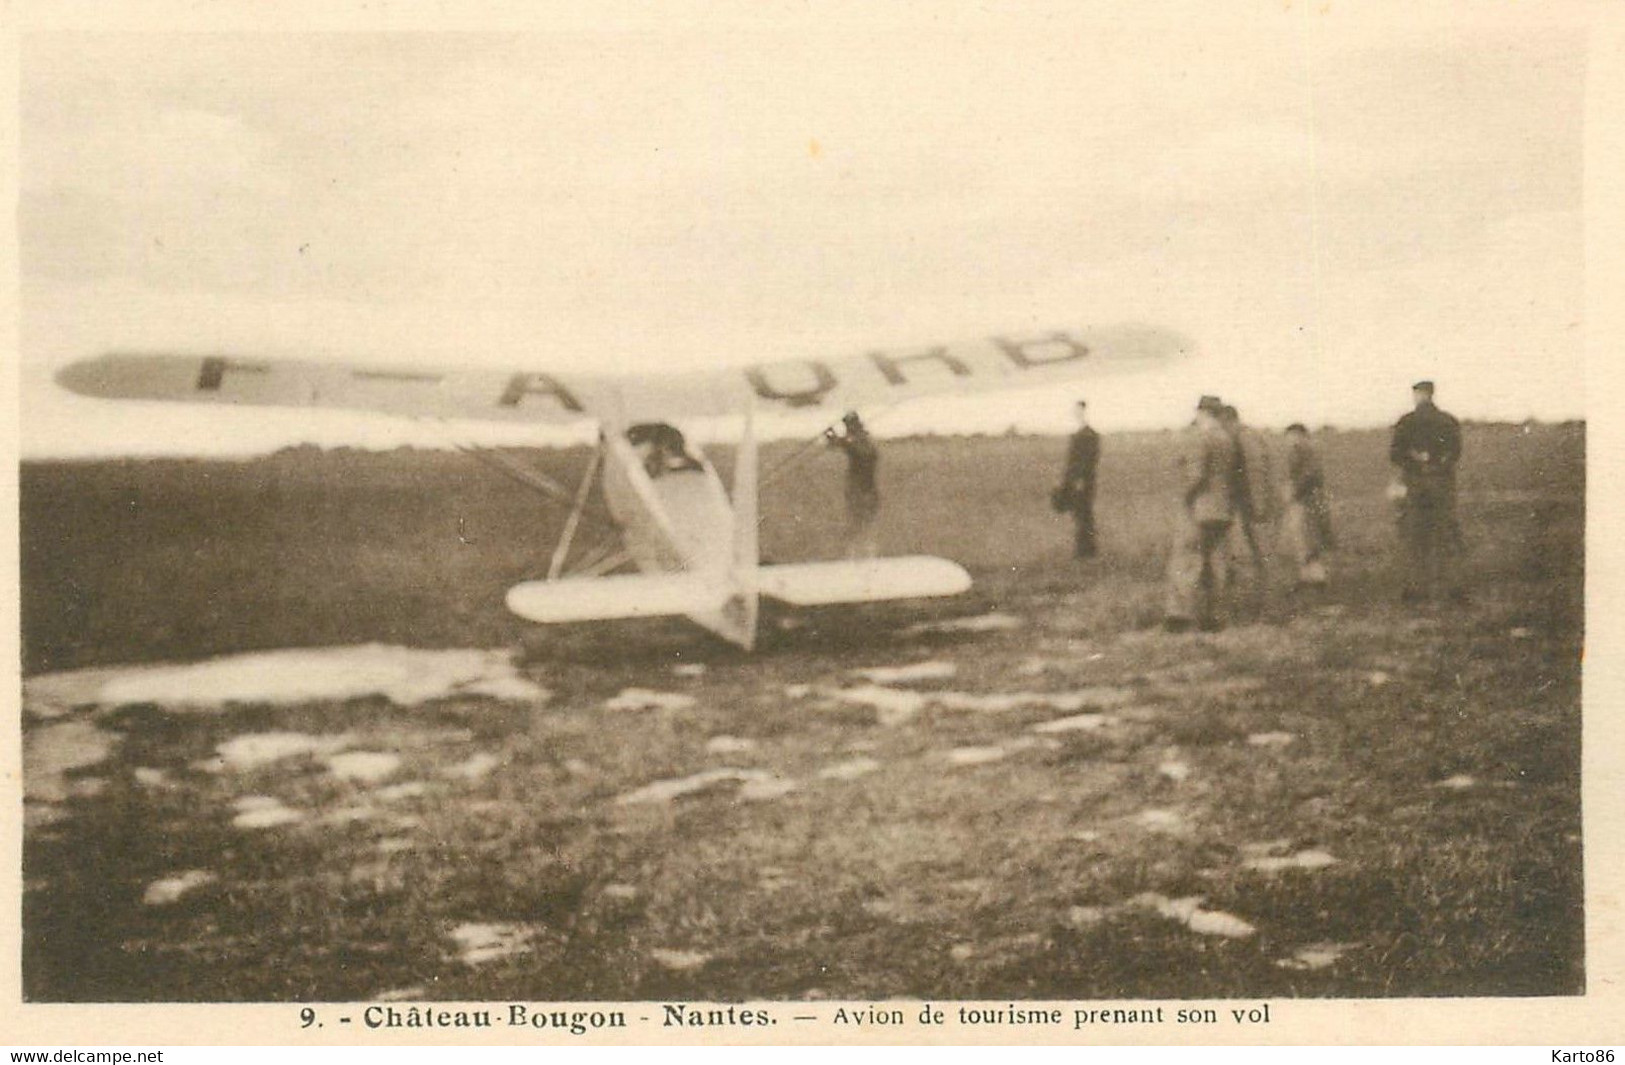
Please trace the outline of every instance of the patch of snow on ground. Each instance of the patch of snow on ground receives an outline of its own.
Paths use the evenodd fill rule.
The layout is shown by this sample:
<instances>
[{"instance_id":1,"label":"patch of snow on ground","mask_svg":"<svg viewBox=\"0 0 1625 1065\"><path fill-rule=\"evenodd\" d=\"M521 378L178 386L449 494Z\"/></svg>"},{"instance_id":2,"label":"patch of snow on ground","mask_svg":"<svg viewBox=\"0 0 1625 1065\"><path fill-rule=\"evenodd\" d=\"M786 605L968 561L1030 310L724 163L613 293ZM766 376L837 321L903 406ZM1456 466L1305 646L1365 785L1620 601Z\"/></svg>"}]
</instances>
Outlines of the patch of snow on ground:
<instances>
[{"instance_id":1,"label":"patch of snow on ground","mask_svg":"<svg viewBox=\"0 0 1625 1065\"><path fill-rule=\"evenodd\" d=\"M1171 759L1159 764L1158 771L1161 775L1175 782L1182 782L1190 776L1192 771L1189 765L1181 761Z\"/></svg>"},{"instance_id":2,"label":"patch of snow on ground","mask_svg":"<svg viewBox=\"0 0 1625 1065\"><path fill-rule=\"evenodd\" d=\"M67 779L68 773L100 764L109 756L118 738L85 720L70 720L23 730L24 795L29 801L51 803L62 802L69 798L73 790Z\"/></svg>"},{"instance_id":3,"label":"patch of snow on ground","mask_svg":"<svg viewBox=\"0 0 1625 1065\"><path fill-rule=\"evenodd\" d=\"M321 819L324 824L336 825L349 824L369 820L378 815L378 811L370 805L364 804L358 804L339 807L327 814Z\"/></svg>"},{"instance_id":4,"label":"patch of snow on ground","mask_svg":"<svg viewBox=\"0 0 1625 1065\"><path fill-rule=\"evenodd\" d=\"M1436 787L1454 790L1465 790L1476 786L1476 780L1472 776L1464 774L1458 774L1437 782L1434 786Z\"/></svg>"},{"instance_id":5,"label":"patch of snow on ground","mask_svg":"<svg viewBox=\"0 0 1625 1065\"><path fill-rule=\"evenodd\" d=\"M374 794L380 800L387 802L410 798L419 797L429 792L427 787L422 781L409 781L379 789Z\"/></svg>"},{"instance_id":6,"label":"patch of snow on ground","mask_svg":"<svg viewBox=\"0 0 1625 1065\"><path fill-rule=\"evenodd\" d=\"M550 692L545 688L517 674L484 677L470 683L459 685L443 694L447 696L458 695L479 695L506 702L523 703L545 703L550 697ZM398 704L404 705L400 699L391 699Z\"/></svg>"},{"instance_id":7,"label":"patch of snow on ground","mask_svg":"<svg viewBox=\"0 0 1625 1065\"><path fill-rule=\"evenodd\" d=\"M1074 690L1070 694L1081 701L1083 705L1105 708L1116 707L1129 703L1134 697L1134 692L1126 688L1111 686L1098 685Z\"/></svg>"},{"instance_id":8,"label":"patch of snow on ground","mask_svg":"<svg viewBox=\"0 0 1625 1065\"><path fill-rule=\"evenodd\" d=\"M759 886L763 891L774 892L793 886L796 882L785 870L777 867L764 867L760 872Z\"/></svg>"},{"instance_id":9,"label":"patch of snow on ground","mask_svg":"<svg viewBox=\"0 0 1625 1065\"><path fill-rule=\"evenodd\" d=\"M1109 723L1111 719L1105 715L1097 713L1084 713L1038 723L1030 731L1043 734L1051 734L1075 731L1094 731Z\"/></svg>"},{"instance_id":10,"label":"patch of snow on ground","mask_svg":"<svg viewBox=\"0 0 1625 1065\"><path fill-rule=\"evenodd\" d=\"M1003 712L1023 708L1046 708L1065 713L1077 712L1087 708L1101 708L1120 705L1128 701L1132 694L1123 689L1095 687L1055 693L1024 691L986 693L947 692L929 693L928 698L948 709L987 712Z\"/></svg>"},{"instance_id":11,"label":"patch of snow on ground","mask_svg":"<svg viewBox=\"0 0 1625 1065\"><path fill-rule=\"evenodd\" d=\"M798 790L799 786L795 781L780 777L770 776L765 778L746 780L741 787L738 795L742 801L769 801L783 797Z\"/></svg>"},{"instance_id":12,"label":"patch of snow on ground","mask_svg":"<svg viewBox=\"0 0 1625 1065\"><path fill-rule=\"evenodd\" d=\"M1146 809L1135 816L1136 823L1149 830L1159 832L1180 833L1189 829L1189 823L1178 812L1165 809Z\"/></svg>"},{"instance_id":13,"label":"patch of snow on ground","mask_svg":"<svg viewBox=\"0 0 1625 1065\"><path fill-rule=\"evenodd\" d=\"M217 757L206 764L210 769L252 770L287 758L305 755L332 755L348 747L354 741L349 735L331 736L315 736L294 732L268 732L239 736L216 746Z\"/></svg>"},{"instance_id":14,"label":"patch of snow on ground","mask_svg":"<svg viewBox=\"0 0 1625 1065\"><path fill-rule=\"evenodd\" d=\"M469 780L476 780L482 778L502 763L498 757L488 752L477 752L462 762L446 767L442 771L445 775L458 777Z\"/></svg>"},{"instance_id":15,"label":"patch of snow on ground","mask_svg":"<svg viewBox=\"0 0 1625 1065\"><path fill-rule=\"evenodd\" d=\"M1253 858L1284 854L1290 851L1292 846L1292 840L1283 838L1273 840L1245 843L1241 844L1239 849L1243 856Z\"/></svg>"},{"instance_id":16,"label":"patch of snow on ground","mask_svg":"<svg viewBox=\"0 0 1625 1065\"><path fill-rule=\"evenodd\" d=\"M518 701L546 700L548 691L517 674L510 652L471 649L425 650L378 644L356 646L278 650L228 656L192 663L95 670L94 683L83 702L109 706L137 703L204 709L235 703L288 704L381 696L402 707L459 694L478 694ZM41 679L46 690L70 684L65 675Z\"/></svg>"},{"instance_id":17,"label":"patch of snow on ground","mask_svg":"<svg viewBox=\"0 0 1625 1065\"><path fill-rule=\"evenodd\" d=\"M1277 731L1248 735L1247 740L1248 744L1257 747L1283 747L1293 743L1296 737L1289 733Z\"/></svg>"},{"instance_id":18,"label":"patch of snow on ground","mask_svg":"<svg viewBox=\"0 0 1625 1065\"><path fill-rule=\"evenodd\" d=\"M214 882L217 878L214 873L204 870L190 870L170 877L162 878L148 885L143 896L143 904L150 906L161 906L170 905L178 901L186 894L198 888Z\"/></svg>"},{"instance_id":19,"label":"patch of snow on ground","mask_svg":"<svg viewBox=\"0 0 1625 1065\"><path fill-rule=\"evenodd\" d=\"M819 771L818 776L823 779L844 780L853 780L881 769L881 762L867 757L860 757L829 765Z\"/></svg>"},{"instance_id":20,"label":"patch of snow on ground","mask_svg":"<svg viewBox=\"0 0 1625 1065\"><path fill-rule=\"evenodd\" d=\"M906 665L852 670L853 674L876 684L905 684L926 681L951 679L957 672L957 664L947 661L926 661Z\"/></svg>"},{"instance_id":21,"label":"patch of snow on ground","mask_svg":"<svg viewBox=\"0 0 1625 1065\"><path fill-rule=\"evenodd\" d=\"M101 795L105 790L107 782L104 778L91 776L77 778L70 782L68 786L70 796L78 798L91 798Z\"/></svg>"},{"instance_id":22,"label":"patch of snow on ground","mask_svg":"<svg viewBox=\"0 0 1625 1065\"><path fill-rule=\"evenodd\" d=\"M1255 926L1236 916L1220 911L1199 910L1186 921L1187 927L1198 934L1222 936L1230 938L1248 938L1256 932Z\"/></svg>"},{"instance_id":23,"label":"patch of snow on ground","mask_svg":"<svg viewBox=\"0 0 1625 1065\"><path fill-rule=\"evenodd\" d=\"M982 746L980 747L963 747L950 750L947 754L947 759L952 765L969 766L985 764L1003 759L1009 753L1001 746Z\"/></svg>"},{"instance_id":24,"label":"patch of snow on ground","mask_svg":"<svg viewBox=\"0 0 1625 1065\"><path fill-rule=\"evenodd\" d=\"M1075 711L1095 704L1092 692L1043 693L1026 691L982 693L957 691L919 692L871 684L839 689L826 689L821 692L826 698L873 707L878 712L880 724L889 726L904 723L930 705L959 712L1005 713L1022 708L1046 708L1062 712Z\"/></svg>"},{"instance_id":25,"label":"patch of snow on ground","mask_svg":"<svg viewBox=\"0 0 1625 1065\"><path fill-rule=\"evenodd\" d=\"M755 740L728 735L719 735L708 740L706 744L707 753L718 754L735 754L748 752L754 750L756 746Z\"/></svg>"},{"instance_id":26,"label":"patch of snow on ground","mask_svg":"<svg viewBox=\"0 0 1625 1065\"><path fill-rule=\"evenodd\" d=\"M1137 896L1129 901L1131 905L1149 909L1168 919L1184 922L1197 912L1203 899L1199 896L1194 896L1171 899L1159 893L1149 892Z\"/></svg>"},{"instance_id":27,"label":"patch of snow on ground","mask_svg":"<svg viewBox=\"0 0 1625 1065\"><path fill-rule=\"evenodd\" d=\"M1029 656L1018 664L1016 671L1019 676L1036 676L1051 670L1059 670L1067 668L1071 663L1065 660L1040 656Z\"/></svg>"},{"instance_id":28,"label":"patch of snow on ground","mask_svg":"<svg viewBox=\"0 0 1625 1065\"><path fill-rule=\"evenodd\" d=\"M1320 943L1303 947L1296 951L1292 957L1276 961L1279 967L1292 970L1309 971L1326 968L1336 963L1348 950L1352 949L1352 944Z\"/></svg>"},{"instance_id":29,"label":"patch of snow on ground","mask_svg":"<svg viewBox=\"0 0 1625 1065\"><path fill-rule=\"evenodd\" d=\"M918 623L905 629L905 634L972 633L1006 631L1021 628L1026 622L1019 616L997 613Z\"/></svg>"},{"instance_id":30,"label":"patch of snow on ground","mask_svg":"<svg viewBox=\"0 0 1625 1065\"><path fill-rule=\"evenodd\" d=\"M501 923L465 923L453 929L450 936L459 946L459 960L469 966L476 966L520 953L526 948L531 932L523 926Z\"/></svg>"},{"instance_id":31,"label":"patch of snow on ground","mask_svg":"<svg viewBox=\"0 0 1625 1065\"><path fill-rule=\"evenodd\" d=\"M710 961L711 955L696 951L670 950L657 948L650 951L650 957L658 964L667 969L677 971L688 971L700 968Z\"/></svg>"},{"instance_id":32,"label":"patch of snow on ground","mask_svg":"<svg viewBox=\"0 0 1625 1065\"><path fill-rule=\"evenodd\" d=\"M1060 705L1057 697L1036 693L1022 692L975 693L950 691L931 694L930 700L946 709L962 711L1000 713L1031 706L1048 706L1059 710L1078 709L1080 704Z\"/></svg>"},{"instance_id":33,"label":"patch of snow on ground","mask_svg":"<svg viewBox=\"0 0 1625 1065\"><path fill-rule=\"evenodd\" d=\"M1132 899L1129 905L1150 909L1165 918L1181 923L1197 934L1246 939L1256 933L1256 928L1250 923L1234 915L1220 911L1205 910L1201 906L1203 899L1199 897L1171 899L1156 893L1146 893Z\"/></svg>"},{"instance_id":34,"label":"patch of snow on ground","mask_svg":"<svg viewBox=\"0 0 1625 1065\"><path fill-rule=\"evenodd\" d=\"M1273 873L1292 869L1313 870L1324 868L1337 863L1337 859L1327 852L1320 850L1305 850L1286 856L1265 854L1253 856L1244 862L1244 867L1254 871Z\"/></svg>"},{"instance_id":35,"label":"patch of snow on ground","mask_svg":"<svg viewBox=\"0 0 1625 1065\"><path fill-rule=\"evenodd\" d=\"M679 778L657 781L622 795L616 800L618 804L625 805L668 803L678 798L729 783L747 784L753 782L763 782L774 779L771 774L758 770L733 767L722 767Z\"/></svg>"},{"instance_id":36,"label":"patch of snow on ground","mask_svg":"<svg viewBox=\"0 0 1625 1065\"><path fill-rule=\"evenodd\" d=\"M98 706L99 694L104 684L129 670L115 667L97 667L78 670L41 674L24 678L22 682L22 707L25 720L53 720L67 715L78 709L94 709Z\"/></svg>"},{"instance_id":37,"label":"patch of snow on ground","mask_svg":"<svg viewBox=\"0 0 1625 1065\"><path fill-rule=\"evenodd\" d=\"M238 812L232 823L237 827L251 829L269 828L298 822L304 819L303 814L286 806L278 799L268 796L248 796L236 801L234 807Z\"/></svg>"},{"instance_id":38,"label":"patch of snow on ground","mask_svg":"<svg viewBox=\"0 0 1625 1065\"><path fill-rule=\"evenodd\" d=\"M400 767L401 757L392 753L368 751L349 751L328 756L323 760L330 773L341 779L375 783L393 774Z\"/></svg>"},{"instance_id":39,"label":"patch of snow on ground","mask_svg":"<svg viewBox=\"0 0 1625 1065\"><path fill-rule=\"evenodd\" d=\"M1072 906L1068 911L1065 920L1067 926L1076 929L1088 928L1100 923L1105 919L1106 913L1105 908L1096 906Z\"/></svg>"},{"instance_id":40,"label":"patch of snow on ground","mask_svg":"<svg viewBox=\"0 0 1625 1065\"><path fill-rule=\"evenodd\" d=\"M696 701L692 696L676 693L670 693L640 688L632 687L624 689L615 696L605 701L603 705L605 710L620 711L661 710L674 711L687 709L693 707Z\"/></svg>"},{"instance_id":41,"label":"patch of snow on ground","mask_svg":"<svg viewBox=\"0 0 1625 1065\"><path fill-rule=\"evenodd\" d=\"M928 702L927 696L916 692L888 688L876 685L865 685L859 687L828 690L825 694L832 699L871 707L876 710L880 724L889 727L905 722L920 712Z\"/></svg>"}]
</instances>

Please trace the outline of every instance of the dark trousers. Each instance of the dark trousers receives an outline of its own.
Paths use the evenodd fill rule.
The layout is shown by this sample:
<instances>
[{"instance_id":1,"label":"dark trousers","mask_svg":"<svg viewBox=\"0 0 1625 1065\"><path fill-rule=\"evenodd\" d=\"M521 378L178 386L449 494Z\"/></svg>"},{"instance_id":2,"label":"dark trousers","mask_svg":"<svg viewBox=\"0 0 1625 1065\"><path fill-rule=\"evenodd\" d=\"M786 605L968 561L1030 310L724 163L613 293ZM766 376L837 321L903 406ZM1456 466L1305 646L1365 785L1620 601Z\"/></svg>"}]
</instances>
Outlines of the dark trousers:
<instances>
[{"instance_id":1,"label":"dark trousers","mask_svg":"<svg viewBox=\"0 0 1625 1065\"><path fill-rule=\"evenodd\" d=\"M1442 592L1452 595L1460 594L1461 588L1457 558L1463 546L1457 518L1454 487L1423 490L1412 489L1402 502L1399 513L1399 529L1403 552L1403 575L1404 593L1407 598L1430 598Z\"/></svg>"},{"instance_id":2,"label":"dark trousers","mask_svg":"<svg viewBox=\"0 0 1625 1065\"><path fill-rule=\"evenodd\" d=\"M1082 559L1095 557L1097 553L1096 532L1094 510L1094 494L1091 489L1080 493L1074 502L1073 511L1075 526L1075 558Z\"/></svg>"},{"instance_id":3,"label":"dark trousers","mask_svg":"<svg viewBox=\"0 0 1625 1065\"><path fill-rule=\"evenodd\" d=\"M1171 621L1193 622L1207 628L1217 627L1224 622L1223 595L1228 582L1227 540L1231 523L1227 521L1196 521L1184 512L1176 526L1168 565L1166 618Z\"/></svg>"}]
</instances>

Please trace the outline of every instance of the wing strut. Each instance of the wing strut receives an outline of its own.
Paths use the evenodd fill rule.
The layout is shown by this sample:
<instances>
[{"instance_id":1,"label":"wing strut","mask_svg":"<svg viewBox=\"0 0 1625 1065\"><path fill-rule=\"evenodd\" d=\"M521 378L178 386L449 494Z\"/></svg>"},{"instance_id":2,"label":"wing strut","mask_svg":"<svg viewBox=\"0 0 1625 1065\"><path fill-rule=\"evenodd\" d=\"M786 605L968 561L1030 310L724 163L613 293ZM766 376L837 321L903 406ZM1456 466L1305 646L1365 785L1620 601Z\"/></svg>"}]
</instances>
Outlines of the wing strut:
<instances>
[{"instance_id":1,"label":"wing strut","mask_svg":"<svg viewBox=\"0 0 1625 1065\"><path fill-rule=\"evenodd\" d=\"M494 469L556 501L569 501L573 497L564 487L539 472L528 469L516 460L495 450L462 443L455 443L456 450L479 460Z\"/></svg>"},{"instance_id":2,"label":"wing strut","mask_svg":"<svg viewBox=\"0 0 1625 1065\"><path fill-rule=\"evenodd\" d=\"M601 544L597 550L588 554L587 558L579 562L575 571L571 576L583 576L592 577L605 575L620 567L633 561L631 556L625 549Z\"/></svg>"},{"instance_id":3,"label":"wing strut","mask_svg":"<svg viewBox=\"0 0 1625 1065\"><path fill-rule=\"evenodd\" d=\"M588 496L597 472L603 459L603 448L601 444L594 451L576 493L562 533L551 559L547 575L548 580L558 579L568 555L587 502Z\"/></svg>"},{"instance_id":4,"label":"wing strut","mask_svg":"<svg viewBox=\"0 0 1625 1065\"><path fill-rule=\"evenodd\" d=\"M577 565L577 572L598 575L614 570L631 559L619 545L619 526L613 517L604 512L602 504L594 505L590 493L591 484L603 458L603 443L601 437L589 461L588 471L574 493L558 482L499 450L467 443L454 437L443 419L432 419L424 423L439 429L450 446L551 501L570 503L571 509L560 544L556 546L547 574L549 580L576 574L564 574L563 569L582 518L589 517L613 530L614 543L591 548Z\"/></svg>"}]
</instances>

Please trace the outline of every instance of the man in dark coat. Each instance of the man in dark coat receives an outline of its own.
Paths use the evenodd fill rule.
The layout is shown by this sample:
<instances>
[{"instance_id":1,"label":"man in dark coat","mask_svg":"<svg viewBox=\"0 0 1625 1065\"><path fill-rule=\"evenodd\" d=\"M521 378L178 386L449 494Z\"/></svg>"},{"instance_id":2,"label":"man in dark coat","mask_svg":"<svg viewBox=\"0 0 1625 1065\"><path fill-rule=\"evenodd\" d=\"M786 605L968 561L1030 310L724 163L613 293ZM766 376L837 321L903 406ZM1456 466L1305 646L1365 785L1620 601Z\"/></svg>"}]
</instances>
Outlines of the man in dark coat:
<instances>
[{"instance_id":1,"label":"man in dark coat","mask_svg":"<svg viewBox=\"0 0 1625 1065\"><path fill-rule=\"evenodd\" d=\"M825 433L830 446L838 447L845 453L848 463L845 484L845 499L847 511L847 550L849 559L875 558L878 554L878 522L880 506L878 483L878 450L857 412L848 412L843 419L844 433L837 434L832 428Z\"/></svg>"},{"instance_id":2,"label":"man in dark coat","mask_svg":"<svg viewBox=\"0 0 1625 1065\"><path fill-rule=\"evenodd\" d=\"M1087 559L1095 557L1097 550L1094 508L1097 469L1100 452L1099 434L1088 424L1087 403L1079 400L1074 410L1079 427L1070 439L1066 465L1061 482L1052 497L1056 510L1072 512L1075 524L1075 559Z\"/></svg>"},{"instance_id":3,"label":"man in dark coat","mask_svg":"<svg viewBox=\"0 0 1625 1065\"><path fill-rule=\"evenodd\" d=\"M1423 380L1413 386L1414 409L1399 419L1392 432L1390 458L1398 474L1399 529L1404 555L1403 599L1410 603L1431 598L1442 589L1456 600L1464 595L1454 561L1462 546L1456 515L1456 472L1462 450L1459 421L1434 405L1434 384Z\"/></svg>"}]
</instances>

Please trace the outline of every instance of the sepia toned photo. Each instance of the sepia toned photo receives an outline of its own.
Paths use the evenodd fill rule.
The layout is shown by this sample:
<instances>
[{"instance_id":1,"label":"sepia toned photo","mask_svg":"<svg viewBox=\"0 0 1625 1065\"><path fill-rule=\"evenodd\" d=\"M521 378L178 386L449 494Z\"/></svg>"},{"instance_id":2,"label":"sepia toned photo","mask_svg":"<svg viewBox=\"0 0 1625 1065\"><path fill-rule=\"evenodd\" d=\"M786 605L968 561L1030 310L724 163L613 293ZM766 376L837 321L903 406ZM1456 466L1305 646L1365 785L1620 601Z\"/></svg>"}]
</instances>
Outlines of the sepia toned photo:
<instances>
[{"instance_id":1,"label":"sepia toned photo","mask_svg":"<svg viewBox=\"0 0 1625 1065\"><path fill-rule=\"evenodd\" d=\"M268 1041L342 1039L920 1041L953 1036L1060 1042L1260 1040L1300 1002L1528 999L1585 1007L1600 972L1588 939L1587 850L1618 843L1582 815L1582 660L1586 637L1588 26L1558 17L1399 22L1289 4L1227 20L871 11L848 18L558 18L479 27L40 26L18 34L19 1005L276 1005Z\"/></svg>"}]
</instances>

